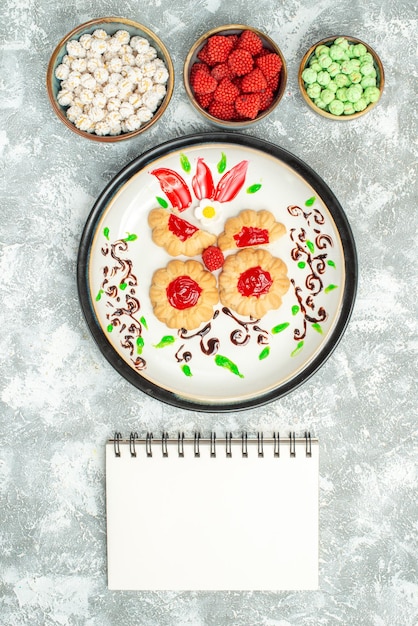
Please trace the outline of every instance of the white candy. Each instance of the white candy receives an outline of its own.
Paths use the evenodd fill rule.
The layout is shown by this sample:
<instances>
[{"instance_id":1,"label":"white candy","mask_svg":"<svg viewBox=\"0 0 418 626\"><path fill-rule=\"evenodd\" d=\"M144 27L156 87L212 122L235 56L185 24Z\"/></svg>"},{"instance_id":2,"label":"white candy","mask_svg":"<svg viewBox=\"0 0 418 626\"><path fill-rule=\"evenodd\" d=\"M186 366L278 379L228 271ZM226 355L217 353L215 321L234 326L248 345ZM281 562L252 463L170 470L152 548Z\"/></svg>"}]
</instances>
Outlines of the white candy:
<instances>
[{"instance_id":1,"label":"white candy","mask_svg":"<svg viewBox=\"0 0 418 626\"><path fill-rule=\"evenodd\" d=\"M132 115L134 115L135 111L133 105L128 102L122 102L119 111L122 120L126 119Z\"/></svg>"},{"instance_id":2,"label":"white candy","mask_svg":"<svg viewBox=\"0 0 418 626\"><path fill-rule=\"evenodd\" d=\"M81 130L102 136L119 134L123 132L133 132L152 119L153 114L166 94L166 84L170 75L163 60L158 58L156 49L152 47L146 38L138 36L130 37L126 30L118 31L110 37L104 29L97 29L91 34L83 34L79 40L70 40L66 46L67 53L55 70L55 76L61 83L57 99L61 106L68 107L66 112L67 118Z\"/></svg>"},{"instance_id":3,"label":"white candy","mask_svg":"<svg viewBox=\"0 0 418 626\"><path fill-rule=\"evenodd\" d=\"M85 110L92 121L96 123L102 121L104 118L106 113L104 109L100 107L96 106L90 106L89 108Z\"/></svg>"},{"instance_id":4,"label":"white candy","mask_svg":"<svg viewBox=\"0 0 418 626\"><path fill-rule=\"evenodd\" d=\"M86 51L85 49L79 41L75 40L70 40L67 44L66 46L67 52L70 56L77 57L77 58L81 57L81 58L86 56Z\"/></svg>"},{"instance_id":5,"label":"white candy","mask_svg":"<svg viewBox=\"0 0 418 626\"><path fill-rule=\"evenodd\" d=\"M101 85L107 82L109 78L109 73L107 69L105 68L100 67L95 70L93 74L94 78L95 81L100 85Z\"/></svg>"},{"instance_id":6,"label":"white candy","mask_svg":"<svg viewBox=\"0 0 418 626\"><path fill-rule=\"evenodd\" d=\"M152 61L144 63L141 67L141 70L143 74L144 77L151 78L153 77L157 69L153 61Z\"/></svg>"},{"instance_id":7,"label":"white candy","mask_svg":"<svg viewBox=\"0 0 418 626\"><path fill-rule=\"evenodd\" d=\"M157 95L153 89L150 90L143 94L142 101L143 99L143 105L149 109L153 112L157 109L159 104L161 100L159 96Z\"/></svg>"},{"instance_id":8,"label":"white candy","mask_svg":"<svg viewBox=\"0 0 418 626\"><path fill-rule=\"evenodd\" d=\"M135 36L131 38L130 43L131 47L138 53L140 54L144 53L148 51L150 47L148 40L142 37L138 36Z\"/></svg>"},{"instance_id":9,"label":"white candy","mask_svg":"<svg viewBox=\"0 0 418 626\"><path fill-rule=\"evenodd\" d=\"M154 82L160 84L165 84L169 78L169 74L166 68L164 67L159 67L155 72L153 76Z\"/></svg>"},{"instance_id":10,"label":"white candy","mask_svg":"<svg viewBox=\"0 0 418 626\"><path fill-rule=\"evenodd\" d=\"M113 38L121 45L128 44L130 40L130 35L128 34L130 33L125 30L118 30L113 36Z\"/></svg>"},{"instance_id":11,"label":"white candy","mask_svg":"<svg viewBox=\"0 0 418 626\"><path fill-rule=\"evenodd\" d=\"M153 116L153 113L147 107L143 106L142 106L136 111L136 115L141 122L146 122L150 120Z\"/></svg>"},{"instance_id":12,"label":"white candy","mask_svg":"<svg viewBox=\"0 0 418 626\"><path fill-rule=\"evenodd\" d=\"M94 132L95 125L93 121L91 120L89 116L83 113L78 117L76 119L74 123L76 127L83 131L91 133L92 132Z\"/></svg>"},{"instance_id":13,"label":"white candy","mask_svg":"<svg viewBox=\"0 0 418 626\"><path fill-rule=\"evenodd\" d=\"M119 96L122 100L133 92L134 86L133 82L126 78L123 78L118 84L119 94Z\"/></svg>"},{"instance_id":14,"label":"white candy","mask_svg":"<svg viewBox=\"0 0 418 626\"><path fill-rule=\"evenodd\" d=\"M58 103L62 106L68 106L72 104L74 99L74 96L73 92L68 90L64 88L59 91L57 95L57 99Z\"/></svg>"},{"instance_id":15,"label":"white candy","mask_svg":"<svg viewBox=\"0 0 418 626\"><path fill-rule=\"evenodd\" d=\"M121 101L120 99L115 97L110 97L107 103L107 107L108 111L119 111L121 105Z\"/></svg>"},{"instance_id":16,"label":"white candy","mask_svg":"<svg viewBox=\"0 0 418 626\"><path fill-rule=\"evenodd\" d=\"M103 55L106 52L108 48L107 43L105 40L99 39L94 39L91 44L91 51L97 54Z\"/></svg>"},{"instance_id":17,"label":"white candy","mask_svg":"<svg viewBox=\"0 0 418 626\"><path fill-rule=\"evenodd\" d=\"M58 65L55 70L55 75L59 80L63 80L67 79L70 72L70 68L69 65L65 64L61 63L63 64Z\"/></svg>"},{"instance_id":18,"label":"white candy","mask_svg":"<svg viewBox=\"0 0 418 626\"><path fill-rule=\"evenodd\" d=\"M74 123L76 119L82 115L83 111L83 109L79 106L74 104L67 109L66 114L67 118L72 122Z\"/></svg>"},{"instance_id":19,"label":"white candy","mask_svg":"<svg viewBox=\"0 0 418 626\"><path fill-rule=\"evenodd\" d=\"M105 108L107 104L107 99L105 95L101 92L97 92L94 96L92 103L93 106L97 106L101 108Z\"/></svg>"},{"instance_id":20,"label":"white candy","mask_svg":"<svg viewBox=\"0 0 418 626\"><path fill-rule=\"evenodd\" d=\"M87 61L87 68L86 68L90 73L94 73L97 69L103 67L103 63L100 57L89 57Z\"/></svg>"},{"instance_id":21,"label":"white candy","mask_svg":"<svg viewBox=\"0 0 418 626\"><path fill-rule=\"evenodd\" d=\"M94 92L87 88L83 88L85 89L82 89L79 95L79 97L80 101L84 104L91 104L94 98Z\"/></svg>"},{"instance_id":22,"label":"white candy","mask_svg":"<svg viewBox=\"0 0 418 626\"><path fill-rule=\"evenodd\" d=\"M92 39L92 35L85 33L87 34L83 34L80 38L79 41L83 47L87 50L89 50L91 46Z\"/></svg>"},{"instance_id":23,"label":"white candy","mask_svg":"<svg viewBox=\"0 0 418 626\"><path fill-rule=\"evenodd\" d=\"M122 60L118 57L113 57L109 62L107 67L108 67L109 72L113 72L120 73L123 66L123 64Z\"/></svg>"},{"instance_id":24,"label":"white candy","mask_svg":"<svg viewBox=\"0 0 418 626\"><path fill-rule=\"evenodd\" d=\"M122 79L123 78L121 74L117 72L116 72L109 74L109 78L108 80L109 84L117 85Z\"/></svg>"},{"instance_id":25,"label":"white candy","mask_svg":"<svg viewBox=\"0 0 418 626\"><path fill-rule=\"evenodd\" d=\"M153 82L151 78L147 78L145 77L140 81L139 81L137 89L139 93L143 94L153 88Z\"/></svg>"},{"instance_id":26,"label":"white candy","mask_svg":"<svg viewBox=\"0 0 418 626\"><path fill-rule=\"evenodd\" d=\"M96 123L95 128L95 133L100 136L110 135L110 125L105 121L101 121Z\"/></svg>"},{"instance_id":27,"label":"white candy","mask_svg":"<svg viewBox=\"0 0 418 626\"><path fill-rule=\"evenodd\" d=\"M104 95L108 98L117 97L119 93L119 90L117 86L113 84L109 83L104 86L103 91Z\"/></svg>"},{"instance_id":28,"label":"white candy","mask_svg":"<svg viewBox=\"0 0 418 626\"><path fill-rule=\"evenodd\" d=\"M97 84L95 78L89 73L87 72L82 74L80 78L82 86L93 91L94 90L95 90Z\"/></svg>"},{"instance_id":29,"label":"white candy","mask_svg":"<svg viewBox=\"0 0 418 626\"><path fill-rule=\"evenodd\" d=\"M71 64L71 69L74 71L80 72L82 73L86 71L87 67L87 59L85 58L76 58Z\"/></svg>"},{"instance_id":30,"label":"white candy","mask_svg":"<svg viewBox=\"0 0 418 626\"><path fill-rule=\"evenodd\" d=\"M97 39L101 40L105 40L109 38L108 34L107 33L104 29L97 29L93 32L92 36Z\"/></svg>"},{"instance_id":31,"label":"white candy","mask_svg":"<svg viewBox=\"0 0 418 626\"><path fill-rule=\"evenodd\" d=\"M135 92L129 96L128 102L136 109L142 104L142 97L139 93Z\"/></svg>"},{"instance_id":32,"label":"white candy","mask_svg":"<svg viewBox=\"0 0 418 626\"><path fill-rule=\"evenodd\" d=\"M141 120L139 119L137 115L131 115L130 117L126 119L123 123L123 127L125 128L127 132L132 132L140 128L142 124Z\"/></svg>"}]
</instances>

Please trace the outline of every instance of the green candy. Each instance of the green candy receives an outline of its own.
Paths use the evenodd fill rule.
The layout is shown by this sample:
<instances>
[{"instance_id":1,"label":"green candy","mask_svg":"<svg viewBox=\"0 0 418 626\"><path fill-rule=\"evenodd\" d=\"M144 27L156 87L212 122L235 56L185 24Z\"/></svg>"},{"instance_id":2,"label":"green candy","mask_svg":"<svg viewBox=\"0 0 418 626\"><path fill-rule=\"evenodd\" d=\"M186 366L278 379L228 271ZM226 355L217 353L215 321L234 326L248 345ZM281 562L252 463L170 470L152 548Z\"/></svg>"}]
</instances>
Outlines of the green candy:
<instances>
[{"instance_id":1,"label":"green candy","mask_svg":"<svg viewBox=\"0 0 418 626\"><path fill-rule=\"evenodd\" d=\"M353 115L355 112L354 106L350 101L349 103L348 101L344 103L344 115Z\"/></svg>"},{"instance_id":2,"label":"green candy","mask_svg":"<svg viewBox=\"0 0 418 626\"><path fill-rule=\"evenodd\" d=\"M341 64L340 69L341 73L348 75L349 75L354 71L354 67L351 61L345 61Z\"/></svg>"},{"instance_id":3,"label":"green candy","mask_svg":"<svg viewBox=\"0 0 418 626\"><path fill-rule=\"evenodd\" d=\"M348 86L350 82L349 78L346 74L340 73L339 73L334 77L334 81L338 87L344 87Z\"/></svg>"},{"instance_id":4,"label":"green candy","mask_svg":"<svg viewBox=\"0 0 418 626\"><path fill-rule=\"evenodd\" d=\"M328 68L332 63L332 60L329 54L324 53L319 56L318 61L319 65L324 69Z\"/></svg>"},{"instance_id":5,"label":"green candy","mask_svg":"<svg viewBox=\"0 0 418 626\"><path fill-rule=\"evenodd\" d=\"M356 102L361 98L363 90L362 89L360 85L351 85L351 86L347 88L347 100L352 103Z\"/></svg>"},{"instance_id":6,"label":"green candy","mask_svg":"<svg viewBox=\"0 0 418 626\"><path fill-rule=\"evenodd\" d=\"M316 47L315 52L316 57L318 57L323 53L329 54L329 50L328 46L321 44L320 45Z\"/></svg>"},{"instance_id":7,"label":"green candy","mask_svg":"<svg viewBox=\"0 0 418 626\"><path fill-rule=\"evenodd\" d=\"M313 100L319 97L321 93L322 87L316 82L308 86L306 90L309 97Z\"/></svg>"},{"instance_id":8,"label":"green candy","mask_svg":"<svg viewBox=\"0 0 418 626\"><path fill-rule=\"evenodd\" d=\"M344 110L344 103L339 100L333 100L329 105L329 111L331 114L339 116L343 114Z\"/></svg>"},{"instance_id":9,"label":"green candy","mask_svg":"<svg viewBox=\"0 0 418 626\"><path fill-rule=\"evenodd\" d=\"M378 101L380 97L380 91L377 87L373 86L369 86L371 87L367 87L364 91L364 96L369 102L373 103Z\"/></svg>"},{"instance_id":10,"label":"green candy","mask_svg":"<svg viewBox=\"0 0 418 626\"><path fill-rule=\"evenodd\" d=\"M317 72L317 73L323 69L316 59L316 57L314 57L314 60L310 63L310 67L312 70Z\"/></svg>"},{"instance_id":11,"label":"green candy","mask_svg":"<svg viewBox=\"0 0 418 626\"><path fill-rule=\"evenodd\" d=\"M362 79L360 85L361 83L362 88L365 89L369 87L375 87L377 83L376 78L371 76L367 76Z\"/></svg>"},{"instance_id":12,"label":"green candy","mask_svg":"<svg viewBox=\"0 0 418 626\"><path fill-rule=\"evenodd\" d=\"M338 89L336 93L336 98L341 101L344 102L348 101L347 100L347 88L343 87L343 88Z\"/></svg>"},{"instance_id":13,"label":"green candy","mask_svg":"<svg viewBox=\"0 0 418 626\"><path fill-rule=\"evenodd\" d=\"M313 70L310 68L306 68L302 73L302 79L303 79L305 83L310 84L315 83L317 79L317 72Z\"/></svg>"},{"instance_id":14,"label":"green candy","mask_svg":"<svg viewBox=\"0 0 418 626\"><path fill-rule=\"evenodd\" d=\"M340 67L338 62L333 61L329 66L327 69L328 72L333 79L340 71Z\"/></svg>"},{"instance_id":15,"label":"green candy","mask_svg":"<svg viewBox=\"0 0 418 626\"><path fill-rule=\"evenodd\" d=\"M366 54L362 55L359 59L362 64L365 63L369 63L369 62L373 63L374 61L373 57L371 53L367 52Z\"/></svg>"},{"instance_id":16,"label":"green candy","mask_svg":"<svg viewBox=\"0 0 418 626\"><path fill-rule=\"evenodd\" d=\"M343 60L345 57L345 50L339 45L334 44L330 46L329 51L329 56L330 56L332 60Z\"/></svg>"},{"instance_id":17,"label":"green candy","mask_svg":"<svg viewBox=\"0 0 418 626\"><path fill-rule=\"evenodd\" d=\"M368 62L361 64L360 69L361 74L364 76L372 76L375 70L373 63L369 62Z\"/></svg>"},{"instance_id":18,"label":"green candy","mask_svg":"<svg viewBox=\"0 0 418 626\"><path fill-rule=\"evenodd\" d=\"M322 99L320 96L319 98L315 99L314 102L317 107L321 109L326 109L326 104Z\"/></svg>"},{"instance_id":19,"label":"green candy","mask_svg":"<svg viewBox=\"0 0 418 626\"><path fill-rule=\"evenodd\" d=\"M363 97L361 97L355 102L354 103L354 108L356 112L362 111L366 109L368 105L368 104L367 100Z\"/></svg>"},{"instance_id":20,"label":"green candy","mask_svg":"<svg viewBox=\"0 0 418 626\"><path fill-rule=\"evenodd\" d=\"M328 84L326 88L333 92L335 94L338 89L338 87L334 81L332 79L329 84Z\"/></svg>"},{"instance_id":21,"label":"green candy","mask_svg":"<svg viewBox=\"0 0 418 626\"><path fill-rule=\"evenodd\" d=\"M331 80L331 78L327 72L326 71L322 71L317 74L317 82L324 87L328 85Z\"/></svg>"},{"instance_id":22,"label":"green candy","mask_svg":"<svg viewBox=\"0 0 418 626\"><path fill-rule=\"evenodd\" d=\"M327 105L332 102L335 98L335 94L329 89L325 89L321 91L321 96L320 96L323 101Z\"/></svg>"},{"instance_id":23,"label":"green candy","mask_svg":"<svg viewBox=\"0 0 418 626\"><path fill-rule=\"evenodd\" d=\"M346 51L347 51L349 47L349 43L347 39L343 37L338 37L340 38L335 39L334 44L339 46L345 50Z\"/></svg>"},{"instance_id":24,"label":"green candy","mask_svg":"<svg viewBox=\"0 0 418 626\"><path fill-rule=\"evenodd\" d=\"M367 53L367 48L361 43L360 43L353 46L353 56L358 57L360 57Z\"/></svg>"},{"instance_id":25,"label":"green candy","mask_svg":"<svg viewBox=\"0 0 418 626\"><path fill-rule=\"evenodd\" d=\"M349 76L349 78L353 84L355 84L360 83L363 77L359 71L353 71Z\"/></svg>"}]
</instances>

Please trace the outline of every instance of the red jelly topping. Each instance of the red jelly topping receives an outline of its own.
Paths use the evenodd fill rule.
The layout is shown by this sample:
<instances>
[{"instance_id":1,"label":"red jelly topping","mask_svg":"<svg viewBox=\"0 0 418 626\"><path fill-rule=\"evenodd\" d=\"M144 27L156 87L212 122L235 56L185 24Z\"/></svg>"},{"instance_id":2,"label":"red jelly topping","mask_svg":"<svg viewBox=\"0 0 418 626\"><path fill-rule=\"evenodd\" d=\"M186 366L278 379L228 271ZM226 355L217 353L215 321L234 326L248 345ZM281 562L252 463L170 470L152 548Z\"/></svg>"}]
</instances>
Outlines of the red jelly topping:
<instances>
[{"instance_id":1,"label":"red jelly topping","mask_svg":"<svg viewBox=\"0 0 418 626\"><path fill-rule=\"evenodd\" d=\"M194 234L197 230L199 229L185 220L171 213L168 222L168 227L170 231L182 241L186 240Z\"/></svg>"},{"instance_id":2,"label":"red jelly topping","mask_svg":"<svg viewBox=\"0 0 418 626\"><path fill-rule=\"evenodd\" d=\"M183 310L195 306L199 299L202 290L196 282L189 276L184 275L178 277L172 281L171 281L166 290L168 300L171 306L179 310Z\"/></svg>"},{"instance_id":3,"label":"red jelly topping","mask_svg":"<svg viewBox=\"0 0 418 626\"><path fill-rule=\"evenodd\" d=\"M250 268L241 274L238 280L237 287L240 294L247 297L252 296L260 297L262 295L268 293L273 282L269 273L270 272L265 271L259 266Z\"/></svg>"},{"instance_id":4,"label":"red jelly topping","mask_svg":"<svg viewBox=\"0 0 418 626\"><path fill-rule=\"evenodd\" d=\"M243 226L240 232L234 236L235 241L238 248L263 244L269 243L269 234L267 229L263 229L255 227L251 227Z\"/></svg>"}]
</instances>

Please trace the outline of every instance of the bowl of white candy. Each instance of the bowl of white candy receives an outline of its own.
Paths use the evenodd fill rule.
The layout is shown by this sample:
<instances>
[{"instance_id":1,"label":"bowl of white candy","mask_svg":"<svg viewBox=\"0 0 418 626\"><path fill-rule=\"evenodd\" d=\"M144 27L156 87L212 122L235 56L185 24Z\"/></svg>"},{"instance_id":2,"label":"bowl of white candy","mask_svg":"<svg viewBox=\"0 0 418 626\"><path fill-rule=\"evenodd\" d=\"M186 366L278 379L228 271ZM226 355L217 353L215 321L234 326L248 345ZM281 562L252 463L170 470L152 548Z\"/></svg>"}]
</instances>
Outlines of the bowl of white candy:
<instances>
[{"instance_id":1,"label":"bowl of white candy","mask_svg":"<svg viewBox=\"0 0 418 626\"><path fill-rule=\"evenodd\" d=\"M75 28L62 39L53 52L47 69L47 93L53 109L61 121L70 129L79 135L100 142L116 142L134 137L144 132L159 120L168 106L174 87L174 68L169 52L162 41L146 27L129 19L114 17L106 17L89 21Z\"/></svg>"}]
</instances>

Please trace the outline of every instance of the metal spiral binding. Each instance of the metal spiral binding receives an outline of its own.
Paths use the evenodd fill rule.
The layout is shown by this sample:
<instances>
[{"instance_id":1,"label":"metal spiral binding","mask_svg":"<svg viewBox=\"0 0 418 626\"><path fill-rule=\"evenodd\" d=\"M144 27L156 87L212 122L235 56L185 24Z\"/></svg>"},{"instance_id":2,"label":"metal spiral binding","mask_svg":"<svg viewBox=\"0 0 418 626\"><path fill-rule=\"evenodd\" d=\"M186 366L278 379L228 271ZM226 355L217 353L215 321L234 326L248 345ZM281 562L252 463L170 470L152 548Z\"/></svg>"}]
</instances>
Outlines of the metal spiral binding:
<instances>
[{"instance_id":1,"label":"metal spiral binding","mask_svg":"<svg viewBox=\"0 0 418 626\"><path fill-rule=\"evenodd\" d=\"M138 439L138 435L137 432L135 432L130 434L130 453L131 457L136 457L137 455L136 451L135 444L136 439Z\"/></svg>"},{"instance_id":2,"label":"metal spiral binding","mask_svg":"<svg viewBox=\"0 0 418 626\"><path fill-rule=\"evenodd\" d=\"M185 438L184 432L178 433L177 442L177 455L181 458L185 458L185 443L193 444L193 453L195 457L201 457L201 444L208 446L210 458L216 458L218 451L218 443L225 443L225 456L230 459L235 453L239 439L241 439L241 456L245 458L249 457L249 446L253 447L257 446L257 456L261 458L267 455L271 446L273 457L280 458L284 444L289 445L289 456L294 459L297 455L297 444L304 444L306 458L312 457L312 439L310 431L305 431L304 436L296 438L295 431L290 432L288 437L280 438L279 432L274 432L272 437L265 437L263 432L259 431L256 437L248 438L247 432L243 431L240 438L233 439L231 432L226 432L224 437L218 439L215 431L211 432L209 438L202 438L200 432L194 432L194 438ZM114 439L109 442L113 444L114 454L117 458L122 456L122 444L129 444L129 452L131 457L135 458L141 445L145 448L146 457L152 457L154 452L154 444L161 444L161 452L163 457L169 457L170 444L175 444L175 440L170 439L167 432L162 432L160 439L154 439L153 432L147 432L145 438L139 437L137 432L131 432L129 440L124 440L120 432L116 431L114 435Z\"/></svg>"},{"instance_id":3,"label":"metal spiral binding","mask_svg":"<svg viewBox=\"0 0 418 626\"><path fill-rule=\"evenodd\" d=\"M122 434L119 432L115 432L114 437L114 452L116 457L120 457L121 456L120 447L120 442L122 438Z\"/></svg>"}]
</instances>

